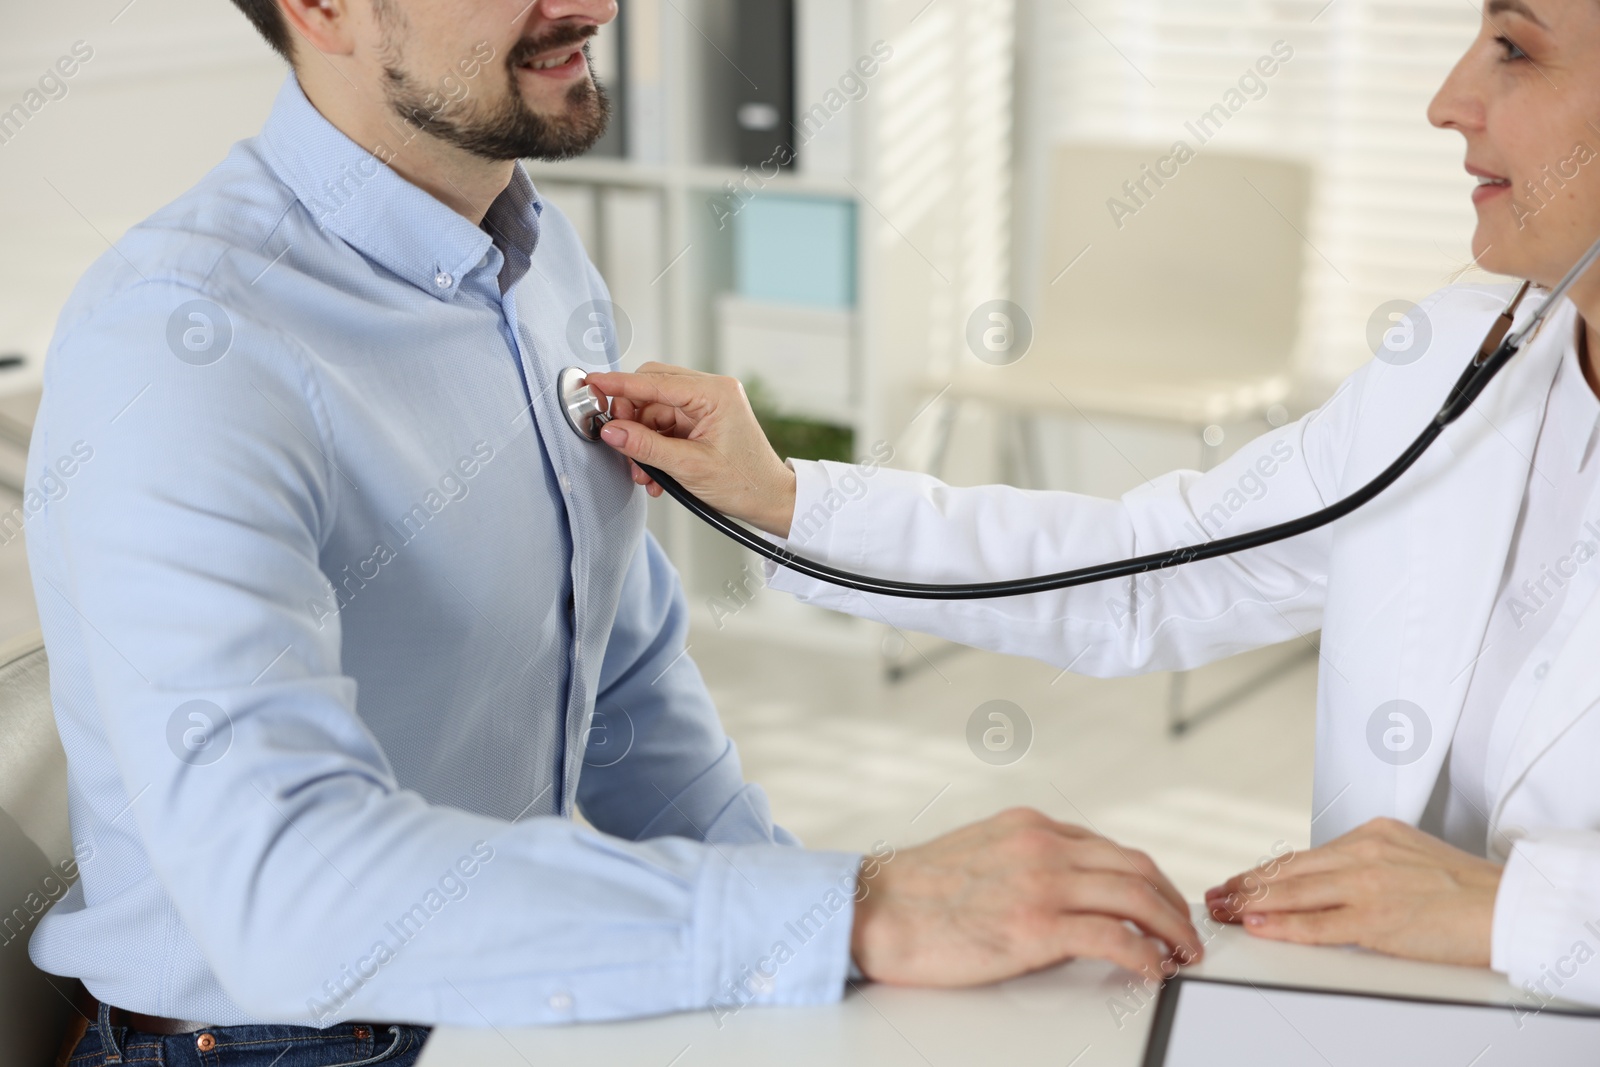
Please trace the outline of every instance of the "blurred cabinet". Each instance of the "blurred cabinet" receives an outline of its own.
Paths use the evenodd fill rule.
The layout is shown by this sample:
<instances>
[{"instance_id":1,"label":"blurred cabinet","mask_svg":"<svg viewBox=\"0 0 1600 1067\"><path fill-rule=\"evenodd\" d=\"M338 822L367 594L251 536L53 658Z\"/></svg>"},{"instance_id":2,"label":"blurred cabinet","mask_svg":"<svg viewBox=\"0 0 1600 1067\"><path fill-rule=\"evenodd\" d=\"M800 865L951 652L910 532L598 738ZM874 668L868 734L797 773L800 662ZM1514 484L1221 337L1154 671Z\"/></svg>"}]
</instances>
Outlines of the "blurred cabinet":
<instances>
[{"instance_id":1,"label":"blurred cabinet","mask_svg":"<svg viewBox=\"0 0 1600 1067\"><path fill-rule=\"evenodd\" d=\"M781 408L848 427L860 458L887 444L899 465L910 465L909 428L926 398L918 389L930 376L958 365L969 317L981 304L1010 296L1011 128L1014 31L1011 0L796 0L792 158L741 166L735 113L743 90L773 73L740 66L738 0L625 0L622 32L629 71L644 61L662 80L649 91L661 107L631 109L626 119L632 145L622 157L527 163L536 184L559 183L558 205L583 185L600 201L592 252L618 306L632 318L636 305L663 316L659 351L626 353L625 366L646 358L762 380ZM748 586L750 559L668 501L653 502L652 526L681 570L697 620L766 629L782 640L879 641L882 629L814 611L789 612L776 595L750 597L729 620L728 584ZM660 226L617 233L602 204L616 189L649 194L659 206Z\"/></svg>"}]
</instances>

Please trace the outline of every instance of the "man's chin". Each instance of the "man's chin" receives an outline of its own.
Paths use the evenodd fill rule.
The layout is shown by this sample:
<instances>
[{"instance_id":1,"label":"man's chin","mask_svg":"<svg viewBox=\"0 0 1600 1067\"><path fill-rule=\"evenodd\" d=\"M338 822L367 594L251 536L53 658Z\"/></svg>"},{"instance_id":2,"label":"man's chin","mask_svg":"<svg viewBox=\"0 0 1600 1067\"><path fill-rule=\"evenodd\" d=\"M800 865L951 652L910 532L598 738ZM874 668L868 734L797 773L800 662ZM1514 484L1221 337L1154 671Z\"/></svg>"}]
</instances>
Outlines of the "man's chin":
<instances>
[{"instance_id":1,"label":"man's chin","mask_svg":"<svg viewBox=\"0 0 1600 1067\"><path fill-rule=\"evenodd\" d=\"M521 105L521 124L526 131L540 130L540 134L529 143L523 155L529 158L560 160L584 153L602 137L609 123L610 109L604 95L586 78L576 81L560 94L532 92L519 81L518 101Z\"/></svg>"}]
</instances>

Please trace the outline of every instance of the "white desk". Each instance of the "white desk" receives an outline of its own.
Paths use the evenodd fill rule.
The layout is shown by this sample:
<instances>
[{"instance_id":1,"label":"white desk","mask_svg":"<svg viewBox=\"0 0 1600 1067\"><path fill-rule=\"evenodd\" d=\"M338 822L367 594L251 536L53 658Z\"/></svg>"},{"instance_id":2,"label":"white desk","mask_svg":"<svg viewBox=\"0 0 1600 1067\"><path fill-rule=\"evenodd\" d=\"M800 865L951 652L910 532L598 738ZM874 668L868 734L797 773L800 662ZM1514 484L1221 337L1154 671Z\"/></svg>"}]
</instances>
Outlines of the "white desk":
<instances>
[{"instance_id":1,"label":"white desk","mask_svg":"<svg viewBox=\"0 0 1600 1067\"><path fill-rule=\"evenodd\" d=\"M867 984L834 1005L810 1008L747 1008L718 1027L708 1010L614 1024L508 1030L438 1028L426 1047L420 1067L543 1067L560 1064L698 1067L820 1064L923 1067L987 1064L1089 1067L1137 1067L1141 1062L1155 1001L1118 1024L1108 1003L1116 997L1133 1006L1123 987L1132 975L1098 962L1079 961L994 986L958 991L907 989ZM1233 927L1220 927L1205 919L1203 933L1210 937L1206 961L1188 972L1200 976L1492 1003L1535 1003L1496 974L1482 970L1410 962L1343 948L1315 948L1260 941Z\"/></svg>"}]
</instances>

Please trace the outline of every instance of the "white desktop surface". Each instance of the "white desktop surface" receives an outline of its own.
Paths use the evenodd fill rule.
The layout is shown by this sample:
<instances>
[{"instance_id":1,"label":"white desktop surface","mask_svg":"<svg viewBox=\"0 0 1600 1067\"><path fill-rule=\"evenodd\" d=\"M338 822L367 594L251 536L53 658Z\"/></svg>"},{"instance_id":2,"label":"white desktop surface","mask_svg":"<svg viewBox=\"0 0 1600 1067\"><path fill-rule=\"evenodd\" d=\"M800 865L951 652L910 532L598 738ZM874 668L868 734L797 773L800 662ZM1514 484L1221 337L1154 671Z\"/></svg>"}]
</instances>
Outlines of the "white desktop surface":
<instances>
[{"instance_id":1,"label":"white desktop surface","mask_svg":"<svg viewBox=\"0 0 1600 1067\"><path fill-rule=\"evenodd\" d=\"M897 988L867 983L834 1005L802 1008L747 1008L718 1026L709 1010L617 1023L519 1029L438 1028L427 1044L420 1067L530 1067L563 1064L693 1067L811 1064L934 1067L979 1064L1067 1067L1139 1067L1155 1010L1153 996L1120 1026L1109 1005L1114 997L1133 1007L1124 987L1133 975L1097 962L1078 961L989 987L955 991ZM1537 1004L1494 972L1392 959L1354 949L1298 946L1264 941L1205 919L1203 933L1210 938L1205 961L1187 971L1194 976L1491 1003Z\"/></svg>"}]
</instances>

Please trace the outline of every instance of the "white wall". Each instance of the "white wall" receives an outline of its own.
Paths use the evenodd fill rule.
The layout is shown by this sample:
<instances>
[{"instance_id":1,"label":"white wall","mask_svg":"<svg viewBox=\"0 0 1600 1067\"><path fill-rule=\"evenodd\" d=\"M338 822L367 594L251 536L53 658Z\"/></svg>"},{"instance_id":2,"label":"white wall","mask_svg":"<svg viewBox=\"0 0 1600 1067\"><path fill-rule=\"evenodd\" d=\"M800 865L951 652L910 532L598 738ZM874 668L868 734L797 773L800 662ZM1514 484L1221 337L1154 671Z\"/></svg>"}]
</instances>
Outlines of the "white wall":
<instances>
[{"instance_id":1,"label":"white wall","mask_svg":"<svg viewBox=\"0 0 1600 1067\"><path fill-rule=\"evenodd\" d=\"M0 142L0 352L22 352L31 362L21 374L1 371L0 391L35 378L59 310L82 271L132 225L181 193L224 157L231 143L257 132L287 69L228 0L69 0L65 3L26 4L9 0L0 9L0 114L19 104L38 107L21 126L0 128L9 139ZM92 54L51 98L28 94L79 41Z\"/></svg>"}]
</instances>

